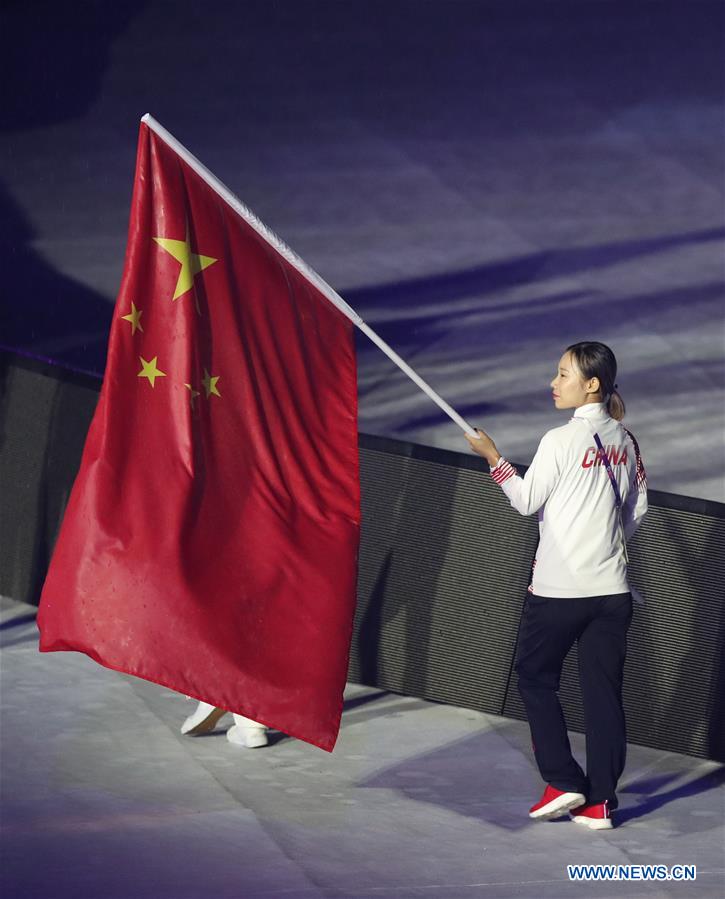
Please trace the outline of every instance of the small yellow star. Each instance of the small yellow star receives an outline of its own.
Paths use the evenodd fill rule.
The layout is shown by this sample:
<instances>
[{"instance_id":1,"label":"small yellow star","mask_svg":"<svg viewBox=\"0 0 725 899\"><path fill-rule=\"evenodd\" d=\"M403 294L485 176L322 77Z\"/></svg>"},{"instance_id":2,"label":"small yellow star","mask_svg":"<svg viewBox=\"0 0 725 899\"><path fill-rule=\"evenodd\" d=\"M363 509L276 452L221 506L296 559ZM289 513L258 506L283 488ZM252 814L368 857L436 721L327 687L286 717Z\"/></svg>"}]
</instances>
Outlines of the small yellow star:
<instances>
[{"instance_id":1,"label":"small yellow star","mask_svg":"<svg viewBox=\"0 0 725 899\"><path fill-rule=\"evenodd\" d=\"M220 380L220 376L210 376L208 371L205 367L204 372L204 378L202 379L202 383L206 392L207 400L212 394L221 398L221 395L217 388L216 384Z\"/></svg>"},{"instance_id":2,"label":"small yellow star","mask_svg":"<svg viewBox=\"0 0 725 899\"><path fill-rule=\"evenodd\" d=\"M152 360L148 361L139 356L142 366L142 370L138 373L138 377L144 377L148 379L152 389L155 385L155 379L159 377L166 377L166 374L157 368L157 355Z\"/></svg>"},{"instance_id":3,"label":"small yellow star","mask_svg":"<svg viewBox=\"0 0 725 899\"><path fill-rule=\"evenodd\" d=\"M135 333L137 329L143 333L143 328L140 322L141 315L143 314L143 311L138 309L132 301L131 306L131 312L128 314L121 317L122 319L130 322L132 327L132 337Z\"/></svg>"},{"instance_id":4,"label":"small yellow star","mask_svg":"<svg viewBox=\"0 0 725 899\"><path fill-rule=\"evenodd\" d=\"M191 408L194 409L194 402L196 398L200 395L199 391L194 389L191 384L187 383L183 385L190 391L190 400Z\"/></svg>"},{"instance_id":5,"label":"small yellow star","mask_svg":"<svg viewBox=\"0 0 725 899\"><path fill-rule=\"evenodd\" d=\"M190 242L189 228L187 224L185 241L160 237L153 238L162 248L180 262L181 266L174 294L172 299L175 300L194 287L194 277L206 268L215 263L217 259L192 252Z\"/></svg>"}]
</instances>

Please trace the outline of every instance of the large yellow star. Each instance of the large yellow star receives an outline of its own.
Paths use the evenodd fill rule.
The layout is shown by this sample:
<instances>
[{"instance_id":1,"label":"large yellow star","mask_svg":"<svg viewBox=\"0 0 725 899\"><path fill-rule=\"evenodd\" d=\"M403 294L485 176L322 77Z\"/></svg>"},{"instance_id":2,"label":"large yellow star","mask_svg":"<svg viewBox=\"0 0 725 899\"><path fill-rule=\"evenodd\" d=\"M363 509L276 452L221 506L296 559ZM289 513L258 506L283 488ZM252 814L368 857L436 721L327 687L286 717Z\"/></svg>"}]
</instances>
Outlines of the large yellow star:
<instances>
[{"instance_id":1,"label":"large yellow star","mask_svg":"<svg viewBox=\"0 0 725 899\"><path fill-rule=\"evenodd\" d=\"M202 379L202 383L206 392L207 400L212 395L222 397L216 385L220 378L220 376L211 377L206 367L204 370L204 378Z\"/></svg>"},{"instance_id":2,"label":"large yellow star","mask_svg":"<svg viewBox=\"0 0 725 899\"><path fill-rule=\"evenodd\" d=\"M214 258L195 253L191 250L189 230L187 225L185 241L160 237L153 238L163 249L181 263L181 267L173 297L174 301L193 288L195 276L218 260Z\"/></svg>"},{"instance_id":3,"label":"large yellow star","mask_svg":"<svg viewBox=\"0 0 725 899\"><path fill-rule=\"evenodd\" d=\"M133 302L131 304L131 312L128 314L121 317L122 319L130 322L132 327L132 337L135 333L137 329L143 332L143 328L140 322L141 315L143 314L143 311L136 308Z\"/></svg>"},{"instance_id":4,"label":"large yellow star","mask_svg":"<svg viewBox=\"0 0 725 899\"><path fill-rule=\"evenodd\" d=\"M152 360L148 361L139 356L142 366L142 370L138 373L138 377L143 377L147 378L152 388L155 386L155 379L159 377L166 377L166 374L157 367L157 355Z\"/></svg>"}]
</instances>

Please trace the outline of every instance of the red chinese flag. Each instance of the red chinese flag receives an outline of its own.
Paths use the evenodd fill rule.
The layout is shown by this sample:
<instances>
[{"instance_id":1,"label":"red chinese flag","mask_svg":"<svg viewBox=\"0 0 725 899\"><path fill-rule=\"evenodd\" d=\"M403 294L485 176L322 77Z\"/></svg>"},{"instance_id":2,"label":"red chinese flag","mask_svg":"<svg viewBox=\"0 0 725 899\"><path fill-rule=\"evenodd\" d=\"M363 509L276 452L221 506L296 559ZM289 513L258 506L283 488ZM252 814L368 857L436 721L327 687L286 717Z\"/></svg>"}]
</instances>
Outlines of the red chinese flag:
<instances>
[{"instance_id":1,"label":"red chinese flag","mask_svg":"<svg viewBox=\"0 0 725 899\"><path fill-rule=\"evenodd\" d=\"M339 729L355 602L359 515L356 371L351 322L209 184L185 158L146 124L141 125L125 269L113 319L104 384L42 595L39 617L41 651L76 650L108 667L141 677L248 717L331 751Z\"/></svg>"}]
</instances>

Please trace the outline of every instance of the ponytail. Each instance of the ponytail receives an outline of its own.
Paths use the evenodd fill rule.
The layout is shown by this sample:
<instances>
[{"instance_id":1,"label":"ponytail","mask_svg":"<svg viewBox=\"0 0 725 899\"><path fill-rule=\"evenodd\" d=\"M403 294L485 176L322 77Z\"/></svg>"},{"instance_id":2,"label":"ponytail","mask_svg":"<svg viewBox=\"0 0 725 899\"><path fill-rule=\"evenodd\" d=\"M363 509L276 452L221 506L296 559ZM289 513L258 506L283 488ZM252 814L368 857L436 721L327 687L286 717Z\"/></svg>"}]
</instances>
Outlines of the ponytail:
<instances>
[{"instance_id":1,"label":"ponytail","mask_svg":"<svg viewBox=\"0 0 725 899\"><path fill-rule=\"evenodd\" d=\"M607 400L607 410L612 419L618 421L622 421L625 415L626 409L624 401L615 387Z\"/></svg>"}]
</instances>

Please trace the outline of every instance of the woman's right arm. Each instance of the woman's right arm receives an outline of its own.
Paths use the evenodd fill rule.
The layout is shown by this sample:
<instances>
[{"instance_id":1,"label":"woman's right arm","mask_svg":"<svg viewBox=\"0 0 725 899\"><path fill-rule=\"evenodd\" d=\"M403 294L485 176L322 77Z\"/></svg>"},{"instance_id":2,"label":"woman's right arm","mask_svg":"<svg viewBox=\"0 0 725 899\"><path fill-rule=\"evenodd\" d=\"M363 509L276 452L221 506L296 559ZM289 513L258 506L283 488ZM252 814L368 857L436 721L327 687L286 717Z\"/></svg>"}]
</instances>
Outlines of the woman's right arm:
<instances>
[{"instance_id":1,"label":"woman's right arm","mask_svg":"<svg viewBox=\"0 0 725 899\"><path fill-rule=\"evenodd\" d=\"M632 443L635 454L636 465L630 490L624 501L622 509L622 521L624 529L625 538L627 542L637 529L648 509L647 484L646 473L637 441L633 434L626 429L625 430Z\"/></svg>"}]
</instances>

